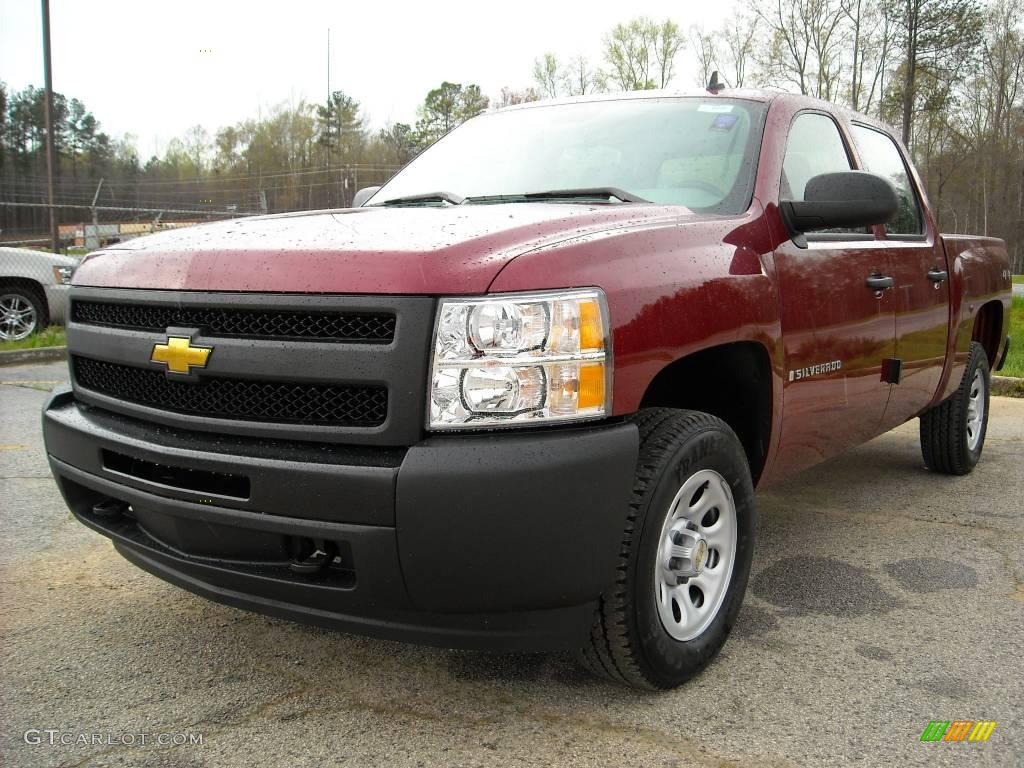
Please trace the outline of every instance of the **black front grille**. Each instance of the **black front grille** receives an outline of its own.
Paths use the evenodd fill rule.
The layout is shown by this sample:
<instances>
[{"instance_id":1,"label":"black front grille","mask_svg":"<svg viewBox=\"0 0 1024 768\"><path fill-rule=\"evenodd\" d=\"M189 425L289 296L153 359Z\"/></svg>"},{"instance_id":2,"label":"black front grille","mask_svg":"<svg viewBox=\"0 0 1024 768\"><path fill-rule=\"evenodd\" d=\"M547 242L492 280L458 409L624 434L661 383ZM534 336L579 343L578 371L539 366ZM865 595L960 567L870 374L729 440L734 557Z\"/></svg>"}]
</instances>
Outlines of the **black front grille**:
<instances>
[{"instance_id":1,"label":"black front grille","mask_svg":"<svg viewBox=\"0 0 1024 768\"><path fill-rule=\"evenodd\" d=\"M387 417L388 396L386 387L295 383L205 377L196 383L169 380L163 372L73 356L72 363L77 384L89 390L130 402L176 412L218 418L276 422L369 427L381 425Z\"/></svg>"},{"instance_id":2,"label":"black front grille","mask_svg":"<svg viewBox=\"0 0 1024 768\"><path fill-rule=\"evenodd\" d=\"M72 318L74 322L150 331L163 332L169 327L200 328L208 335L317 340L330 340L360 343L389 343L394 340L396 321L394 314L357 312L331 312L206 308L201 307L152 305L76 300L72 302Z\"/></svg>"}]
</instances>

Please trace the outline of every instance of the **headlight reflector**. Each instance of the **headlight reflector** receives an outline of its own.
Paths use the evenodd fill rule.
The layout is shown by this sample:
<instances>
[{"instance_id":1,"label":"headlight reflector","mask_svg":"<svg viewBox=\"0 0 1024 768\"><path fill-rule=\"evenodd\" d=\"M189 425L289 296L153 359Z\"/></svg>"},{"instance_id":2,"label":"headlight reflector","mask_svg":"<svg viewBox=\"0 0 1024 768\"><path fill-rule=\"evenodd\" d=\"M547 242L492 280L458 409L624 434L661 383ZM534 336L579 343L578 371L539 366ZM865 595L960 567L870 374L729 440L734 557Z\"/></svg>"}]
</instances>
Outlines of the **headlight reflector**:
<instances>
[{"instance_id":1,"label":"headlight reflector","mask_svg":"<svg viewBox=\"0 0 1024 768\"><path fill-rule=\"evenodd\" d=\"M518 304L511 302L494 302L475 305L469 315L469 333L472 344L479 352L489 352L493 354L512 354L541 346L547 332L547 317L542 304Z\"/></svg>"},{"instance_id":2,"label":"headlight reflector","mask_svg":"<svg viewBox=\"0 0 1024 768\"><path fill-rule=\"evenodd\" d=\"M469 410L475 413L488 413L511 414L539 408L543 402L545 381L542 369L536 366L522 367L493 366L467 369L463 372L462 387L462 395Z\"/></svg>"},{"instance_id":3,"label":"headlight reflector","mask_svg":"<svg viewBox=\"0 0 1024 768\"><path fill-rule=\"evenodd\" d=\"M429 406L430 429L458 429L600 418L608 413L611 369L608 357L608 317L603 293L598 288L550 293L499 295L468 299L442 299L436 324Z\"/></svg>"}]
</instances>

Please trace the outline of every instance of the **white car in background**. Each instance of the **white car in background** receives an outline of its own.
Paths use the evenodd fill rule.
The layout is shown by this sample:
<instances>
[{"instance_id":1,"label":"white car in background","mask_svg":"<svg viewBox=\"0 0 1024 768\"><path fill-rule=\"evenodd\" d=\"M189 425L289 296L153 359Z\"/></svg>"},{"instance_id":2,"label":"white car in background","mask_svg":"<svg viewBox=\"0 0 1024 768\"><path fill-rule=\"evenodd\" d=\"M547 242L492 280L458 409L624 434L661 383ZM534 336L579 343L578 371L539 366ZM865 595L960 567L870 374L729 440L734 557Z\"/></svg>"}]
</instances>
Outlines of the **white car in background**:
<instances>
[{"instance_id":1,"label":"white car in background","mask_svg":"<svg viewBox=\"0 0 1024 768\"><path fill-rule=\"evenodd\" d=\"M79 262L77 258L20 248L0 248L0 341L23 339L52 323L63 324L68 310L68 292L72 274Z\"/></svg>"}]
</instances>

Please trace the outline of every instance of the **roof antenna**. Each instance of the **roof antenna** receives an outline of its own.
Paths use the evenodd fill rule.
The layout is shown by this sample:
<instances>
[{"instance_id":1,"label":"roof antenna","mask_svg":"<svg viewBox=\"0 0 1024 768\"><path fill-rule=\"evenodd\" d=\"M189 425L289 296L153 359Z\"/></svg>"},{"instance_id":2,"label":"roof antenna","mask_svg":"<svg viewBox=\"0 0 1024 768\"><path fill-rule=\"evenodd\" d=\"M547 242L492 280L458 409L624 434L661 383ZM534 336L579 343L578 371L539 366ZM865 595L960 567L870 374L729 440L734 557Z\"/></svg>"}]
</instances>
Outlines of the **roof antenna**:
<instances>
[{"instance_id":1,"label":"roof antenna","mask_svg":"<svg viewBox=\"0 0 1024 768\"><path fill-rule=\"evenodd\" d=\"M710 80L707 86L707 91L713 94L716 94L725 87L724 83L719 81L719 72L716 70L712 72Z\"/></svg>"}]
</instances>

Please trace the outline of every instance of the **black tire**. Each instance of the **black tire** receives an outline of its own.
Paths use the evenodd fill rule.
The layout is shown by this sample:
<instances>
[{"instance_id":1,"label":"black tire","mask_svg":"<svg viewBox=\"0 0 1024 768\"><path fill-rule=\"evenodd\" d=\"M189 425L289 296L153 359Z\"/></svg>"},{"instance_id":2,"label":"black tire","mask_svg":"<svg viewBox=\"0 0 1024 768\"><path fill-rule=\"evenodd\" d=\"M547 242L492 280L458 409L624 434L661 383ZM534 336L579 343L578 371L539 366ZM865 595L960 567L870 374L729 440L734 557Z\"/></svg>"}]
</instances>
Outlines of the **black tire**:
<instances>
[{"instance_id":1,"label":"black tire","mask_svg":"<svg viewBox=\"0 0 1024 768\"><path fill-rule=\"evenodd\" d=\"M8 296L16 296L32 305L35 319L32 330L21 339L38 332L47 326L49 321L47 304L42 290L21 283L7 284L0 283L0 298ZM6 340L8 330L2 323L2 314L0 314L0 340Z\"/></svg>"},{"instance_id":2,"label":"black tire","mask_svg":"<svg viewBox=\"0 0 1024 768\"><path fill-rule=\"evenodd\" d=\"M756 532L756 513L750 472L741 444L730 427L720 419L702 412L668 409L646 409L634 419L640 431L640 448L633 493L626 520L614 585L601 597L588 642L577 654L582 664L594 673L632 687L651 690L674 688L698 673L714 658L728 637L740 609L749 575ZM699 635L687 640L676 640L662 623L656 602L658 584L655 572L663 526L677 493L690 478L703 470L715 471L728 483L736 512L736 547L732 573L716 615Z\"/></svg>"},{"instance_id":3,"label":"black tire","mask_svg":"<svg viewBox=\"0 0 1024 768\"><path fill-rule=\"evenodd\" d=\"M920 418L920 440L923 459L928 468L937 473L953 475L965 475L971 472L980 458L984 446L989 410L990 373L987 355L983 346L976 342L972 342L967 365L962 379L956 392L944 401L925 412ZM970 410L972 393L976 379L979 374L980 389L979 394L983 407L978 439L972 440L974 430L970 428Z\"/></svg>"}]
</instances>

